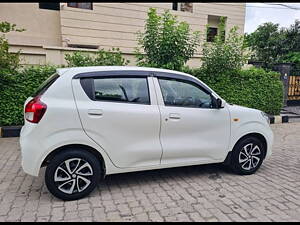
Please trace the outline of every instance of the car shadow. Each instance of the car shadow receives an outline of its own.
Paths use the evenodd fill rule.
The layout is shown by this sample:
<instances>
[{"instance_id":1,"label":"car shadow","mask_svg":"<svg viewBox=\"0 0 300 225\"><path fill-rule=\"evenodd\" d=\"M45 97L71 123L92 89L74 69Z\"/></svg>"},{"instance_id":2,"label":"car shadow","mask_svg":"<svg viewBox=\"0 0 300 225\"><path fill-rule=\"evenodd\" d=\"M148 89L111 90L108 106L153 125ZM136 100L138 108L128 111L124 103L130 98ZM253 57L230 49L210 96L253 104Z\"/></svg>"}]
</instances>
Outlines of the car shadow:
<instances>
[{"instance_id":1,"label":"car shadow","mask_svg":"<svg viewBox=\"0 0 300 225\"><path fill-rule=\"evenodd\" d=\"M208 164L206 165L199 165L179 167L152 170L133 172L124 173L108 175L104 179L100 181L99 186L109 186L111 187L115 185L120 186L137 185L143 183L159 182L160 183L176 177L179 177L186 181L200 177L205 177L211 180L215 180L220 179L225 175L236 175L228 167L222 164Z\"/></svg>"}]
</instances>

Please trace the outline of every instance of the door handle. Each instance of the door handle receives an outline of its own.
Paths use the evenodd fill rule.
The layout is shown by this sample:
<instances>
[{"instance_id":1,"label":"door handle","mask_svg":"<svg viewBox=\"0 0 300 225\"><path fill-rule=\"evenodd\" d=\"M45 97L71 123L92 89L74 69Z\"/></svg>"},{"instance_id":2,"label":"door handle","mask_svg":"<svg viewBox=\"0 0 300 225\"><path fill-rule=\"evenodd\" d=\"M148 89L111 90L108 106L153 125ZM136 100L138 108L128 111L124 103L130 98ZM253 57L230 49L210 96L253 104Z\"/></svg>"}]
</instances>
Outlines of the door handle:
<instances>
[{"instance_id":1,"label":"door handle","mask_svg":"<svg viewBox=\"0 0 300 225\"><path fill-rule=\"evenodd\" d=\"M178 119L176 120L180 119L180 114L176 113L170 113L169 116L170 119Z\"/></svg>"},{"instance_id":2,"label":"door handle","mask_svg":"<svg viewBox=\"0 0 300 225\"><path fill-rule=\"evenodd\" d=\"M88 109L88 114L91 115L95 115L99 116L103 115L103 111L100 109Z\"/></svg>"}]
</instances>

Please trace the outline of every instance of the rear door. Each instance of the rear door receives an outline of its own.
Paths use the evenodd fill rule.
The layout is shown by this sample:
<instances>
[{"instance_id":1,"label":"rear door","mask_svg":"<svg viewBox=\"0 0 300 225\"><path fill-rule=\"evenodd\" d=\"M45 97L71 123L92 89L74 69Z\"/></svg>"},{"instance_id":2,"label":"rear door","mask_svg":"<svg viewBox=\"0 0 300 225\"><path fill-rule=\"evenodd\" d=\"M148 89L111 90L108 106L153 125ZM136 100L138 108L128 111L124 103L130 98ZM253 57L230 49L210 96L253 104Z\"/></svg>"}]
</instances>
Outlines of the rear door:
<instances>
[{"instance_id":1,"label":"rear door","mask_svg":"<svg viewBox=\"0 0 300 225\"><path fill-rule=\"evenodd\" d=\"M154 90L152 78L148 78L144 75L138 75L132 76L131 74L118 76L115 70L114 76L97 76L90 78L73 79L73 86L76 102L83 127L88 136L100 145L107 153L116 166L122 168L151 166L160 164L160 158L162 154L162 149L159 141L160 115Z\"/></svg>"}]
</instances>

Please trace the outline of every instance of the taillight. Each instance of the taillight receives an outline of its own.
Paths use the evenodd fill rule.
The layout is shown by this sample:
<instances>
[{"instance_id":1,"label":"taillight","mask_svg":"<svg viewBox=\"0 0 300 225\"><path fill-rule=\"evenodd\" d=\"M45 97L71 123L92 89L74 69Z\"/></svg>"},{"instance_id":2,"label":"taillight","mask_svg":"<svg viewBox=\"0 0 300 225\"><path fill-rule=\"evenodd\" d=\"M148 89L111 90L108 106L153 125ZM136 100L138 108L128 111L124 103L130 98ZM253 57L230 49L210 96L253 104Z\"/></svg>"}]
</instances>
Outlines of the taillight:
<instances>
[{"instance_id":1,"label":"taillight","mask_svg":"<svg viewBox=\"0 0 300 225\"><path fill-rule=\"evenodd\" d=\"M25 107L25 119L30 122L33 123L38 123L42 118L47 109L47 105L40 100L40 96L36 96L36 97L27 103Z\"/></svg>"}]
</instances>

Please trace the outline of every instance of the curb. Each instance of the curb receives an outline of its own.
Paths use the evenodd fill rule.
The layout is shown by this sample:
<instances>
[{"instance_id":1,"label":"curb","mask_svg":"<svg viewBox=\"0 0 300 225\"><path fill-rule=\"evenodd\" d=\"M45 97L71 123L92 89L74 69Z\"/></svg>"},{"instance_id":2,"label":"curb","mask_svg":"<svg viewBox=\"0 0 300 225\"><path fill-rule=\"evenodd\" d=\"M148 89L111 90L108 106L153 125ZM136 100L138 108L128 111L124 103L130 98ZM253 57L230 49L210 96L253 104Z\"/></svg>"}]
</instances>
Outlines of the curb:
<instances>
[{"instance_id":1,"label":"curb","mask_svg":"<svg viewBox=\"0 0 300 225\"><path fill-rule=\"evenodd\" d=\"M2 126L4 127L0 127L0 137L4 137L2 138L9 137L19 137L20 135L20 133L22 126Z\"/></svg>"},{"instance_id":2,"label":"curb","mask_svg":"<svg viewBox=\"0 0 300 225\"><path fill-rule=\"evenodd\" d=\"M278 116L270 115L269 114L270 124L286 123L290 122L289 121L289 116L284 116L276 115Z\"/></svg>"}]
</instances>

